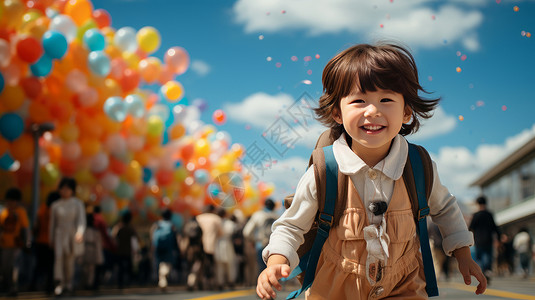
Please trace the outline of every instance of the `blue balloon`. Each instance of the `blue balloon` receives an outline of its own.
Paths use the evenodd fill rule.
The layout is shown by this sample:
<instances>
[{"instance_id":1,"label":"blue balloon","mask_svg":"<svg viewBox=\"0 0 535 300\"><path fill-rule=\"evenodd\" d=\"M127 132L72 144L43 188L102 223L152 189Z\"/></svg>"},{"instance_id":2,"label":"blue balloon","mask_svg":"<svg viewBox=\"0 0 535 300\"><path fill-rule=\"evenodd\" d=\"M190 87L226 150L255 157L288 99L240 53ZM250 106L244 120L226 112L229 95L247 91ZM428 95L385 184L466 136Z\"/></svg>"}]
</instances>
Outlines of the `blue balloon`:
<instances>
[{"instance_id":1,"label":"blue balloon","mask_svg":"<svg viewBox=\"0 0 535 300\"><path fill-rule=\"evenodd\" d=\"M45 77L51 72L52 68L52 58L45 53L41 57L36 63L30 66L30 69L33 75L37 77Z\"/></svg>"},{"instance_id":2,"label":"blue balloon","mask_svg":"<svg viewBox=\"0 0 535 300\"><path fill-rule=\"evenodd\" d=\"M134 196L134 192L132 188L128 183L121 181L115 191L116 196L120 198L126 199L130 199Z\"/></svg>"},{"instance_id":3,"label":"blue balloon","mask_svg":"<svg viewBox=\"0 0 535 300\"><path fill-rule=\"evenodd\" d=\"M83 39L84 43L89 50L92 51L101 51L105 49L106 43L105 38L102 34L98 29L93 28L88 30L84 33Z\"/></svg>"},{"instance_id":4,"label":"blue balloon","mask_svg":"<svg viewBox=\"0 0 535 300\"><path fill-rule=\"evenodd\" d=\"M214 183L212 183L208 185L208 190L211 196L213 197L217 197L221 191L218 185Z\"/></svg>"},{"instance_id":5,"label":"blue balloon","mask_svg":"<svg viewBox=\"0 0 535 300\"><path fill-rule=\"evenodd\" d=\"M110 73L111 69L111 62L107 54L102 51L91 51L88 57L88 63L91 71L97 75L102 76L106 76Z\"/></svg>"},{"instance_id":6,"label":"blue balloon","mask_svg":"<svg viewBox=\"0 0 535 300\"><path fill-rule=\"evenodd\" d=\"M116 96L114 97L110 97L105 101L103 109L108 116L109 117L113 120L119 122L120 122L124 121L127 115L127 110L126 105L123 101L121 97Z\"/></svg>"},{"instance_id":7,"label":"blue balloon","mask_svg":"<svg viewBox=\"0 0 535 300\"><path fill-rule=\"evenodd\" d=\"M208 182L210 178L210 175L208 171L204 169L197 169L194 173L194 177L196 182L200 184L204 184Z\"/></svg>"},{"instance_id":8,"label":"blue balloon","mask_svg":"<svg viewBox=\"0 0 535 300\"><path fill-rule=\"evenodd\" d=\"M45 54L52 58L57 59L62 59L65 54L68 48L68 43L64 35L58 31L52 30L48 30L43 36L42 41Z\"/></svg>"},{"instance_id":9,"label":"blue balloon","mask_svg":"<svg viewBox=\"0 0 535 300\"><path fill-rule=\"evenodd\" d=\"M183 217L179 214L173 213L171 219L172 224L173 224L178 231L180 231L181 230L184 223L184 221Z\"/></svg>"},{"instance_id":10,"label":"blue balloon","mask_svg":"<svg viewBox=\"0 0 535 300\"><path fill-rule=\"evenodd\" d=\"M7 170L11 167L14 162L14 160L7 152L0 156L0 169Z\"/></svg>"},{"instance_id":11,"label":"blue balloon","mask_svg":"<svg viewBox=\"0 0 535 300\"><path fill-rule=\"evenodd\" d=\"M125 97L125 101L128 113L132 115L133 117L138 118L142 117L145 113L145 106L141 97L135 94L133 94Z\"/></svg>"},{"instance_id":12,"label":"blue balloon","mask_svg":"<svg viewBox=\"0 0 535 300\"><path fill-rule=\"evenodd\" d=\"M6 140L11 141L15 140L23 133L24 129L24 123L22 119L18 114L14 113L5 113L0 119L0 133Z\"/></svg>"},{"instance_id":13,"label":"blue balloon","mask_svg":"<svg viewBox=\"0 0 535 300\"><path fill-rule=\"evenodd\" d=\"M144 183L148 183L151 179L153 174L152 175L152 170L149 168L143 168L143 181Z\"/></svg>"},{"instance_id":14,"label":"blue balloon","mask_svg":"<svg viewBox=\"0 0 535 300\"><path fill-rule=\"evenodd\" d=\"M1 94L3 90L5 85L5 81L3 76L0 72L0 92Z\"/></svg>"}]
</instances>

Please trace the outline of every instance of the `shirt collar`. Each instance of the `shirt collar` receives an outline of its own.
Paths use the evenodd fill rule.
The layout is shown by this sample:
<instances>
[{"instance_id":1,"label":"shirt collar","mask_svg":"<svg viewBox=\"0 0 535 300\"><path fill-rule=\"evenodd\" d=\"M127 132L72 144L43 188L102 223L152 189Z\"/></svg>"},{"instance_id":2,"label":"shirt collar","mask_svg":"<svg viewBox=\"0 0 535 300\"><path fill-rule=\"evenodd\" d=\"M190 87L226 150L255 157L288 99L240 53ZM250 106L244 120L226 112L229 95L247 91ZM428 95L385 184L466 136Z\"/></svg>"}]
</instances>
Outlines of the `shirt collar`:
<instances>
[{"instance_id":1,"label":"shirt collar","mask_svg":"<svg viewBox=\"0 0 535 300\"><path fill-rule=\"evenodd\" d=\"M408 153L408 143L399 133L394 139L390 151L386 157L373 168L379 171L382 169L384 175L394 180L398 179L402 176ZM341 172L346 175L356 175L359 171L371 169L358 155L356 155L348 145L344 135L341 135L333 144L333 152Z\"/></svg>"}]
</instances>

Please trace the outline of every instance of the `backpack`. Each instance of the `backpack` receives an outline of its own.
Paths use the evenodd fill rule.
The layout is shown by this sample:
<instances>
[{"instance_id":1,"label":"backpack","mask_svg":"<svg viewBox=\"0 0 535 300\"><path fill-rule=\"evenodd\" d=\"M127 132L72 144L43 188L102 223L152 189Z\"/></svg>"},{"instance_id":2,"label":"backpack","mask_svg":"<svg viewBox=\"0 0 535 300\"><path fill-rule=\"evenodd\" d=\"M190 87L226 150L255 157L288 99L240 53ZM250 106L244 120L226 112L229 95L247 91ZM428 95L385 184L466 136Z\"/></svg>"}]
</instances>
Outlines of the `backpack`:
<instances>
[{"instance_id":1,"label":"backpack","mask_svg":"<svg viewBox=\"0 0 535 300\"><path fill-rule=\"evenodd\" d=\"M287 299L294 299L311 286L314 279L317 264L323 245L329 234L330 228L337 223L343 211L344 201L335 201L341 195L347 195L347 184L348 176L342 175L342 180L338 180L338 167L332 151L332 144L334 140L330 135L330 130L326 130L319 137L308 164L314 166L315 179L318 198L318 211L310 230L304 236L305 241L297 251L300 261L298 265L286 280L297 277L302 284L302 288L290 294ZM409 156L403 172L403 177L411 203L417 229L419 235L426 282L426 290L429 297L438 296L438 289L431 255L427 230L426 217L429 213L428 201L433 181L433 171L431 158L423 147L409 143ZM286 208L290 207L293 199L293 194L286 197L284 203Z\"/></svg>"},{"instance_id":2,"label":"backpack","mask_svg":"<svg viewBox=\"0 0 535 300\"><path fill-rule=\"evenodd\" d=\"M177 244L175 231L171 222L167 221L159 221L157 229L153 232L153 242L156 248L157 253L160 253L174 250Z\"/></svg>"},{"instance_id":3,"label":"backpack","mask_svg":"<svg viewBox=\"0 0 535 300\"><path fill-rule=\"evenodd\" d=\"M273 224L276 220L276 218L269 216L267 216L261 228L260 229L260 236L263 247L267 246L269 242L270 236L272 232L272 226Z\"/></svg>"}]
</instances>

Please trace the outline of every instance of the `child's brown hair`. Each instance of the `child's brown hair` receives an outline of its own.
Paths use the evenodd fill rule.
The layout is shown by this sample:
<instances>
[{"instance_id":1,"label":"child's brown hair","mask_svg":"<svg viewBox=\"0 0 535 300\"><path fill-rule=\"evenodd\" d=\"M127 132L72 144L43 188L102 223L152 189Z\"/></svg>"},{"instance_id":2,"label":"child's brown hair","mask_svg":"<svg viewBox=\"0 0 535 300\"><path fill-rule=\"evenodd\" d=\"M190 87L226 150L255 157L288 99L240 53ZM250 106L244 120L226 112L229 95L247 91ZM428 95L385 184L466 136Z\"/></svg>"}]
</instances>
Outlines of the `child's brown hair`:
<instances>
[{"instance_id":1,"label":"child's brown hair","mask_svg":"<svg viewBox=\"0 0 535 300\"><path fill-rule=\"evenodd\" d=\"M331 129L331 139L337 139L345 130L343 125L336 123L332 116L334 110L339 108L340 99L349 95L355 88L364 93L381 89L394 91L403 95L405 103L405 108L412 110L412 117L409 124L403 124L399 134L406 135L416 132L420 125L419 117L427 119L432 116L432 111L438 104L441 98L431 99L424 99L418 95L418 90L427 93L419 83L417 67L413 57L409 51L403 47L398 45L385 43L376 45L362 44L356 45L341 52L331 59L324 69L322 77L323 93L319 100L319 107L314 109L318 120Z\"/></svg>"}]
</instances>

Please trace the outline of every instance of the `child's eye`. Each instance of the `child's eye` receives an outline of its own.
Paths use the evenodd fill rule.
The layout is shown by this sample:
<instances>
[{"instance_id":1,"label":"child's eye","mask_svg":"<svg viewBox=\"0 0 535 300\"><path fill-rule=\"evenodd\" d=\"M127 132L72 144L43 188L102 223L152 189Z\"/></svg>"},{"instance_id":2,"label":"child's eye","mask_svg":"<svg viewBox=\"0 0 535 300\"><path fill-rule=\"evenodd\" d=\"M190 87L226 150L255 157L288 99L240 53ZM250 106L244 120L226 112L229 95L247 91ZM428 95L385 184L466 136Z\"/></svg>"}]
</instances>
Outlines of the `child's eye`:
<instances>
[{"instance_id":1,"label":"child's eye","mask_svg":"<svg viewBox=\"0 0 535 300\"><path fill-rule=\"evenodd\" d=\"M389 98L385 98L381 99L381 102L392 102L393 100Z\"/></svg>"},{"instance_id":2,"label":"child's eye","mask_svg":"<svg viewBox=\"0 0 535 300\"><path fill-rule=\"evenodd\" d=\"M357 99L353 100L350 102L351 104L356 103L364 103L364 100L360 99Z\"/></svg>"}]
</instances>

